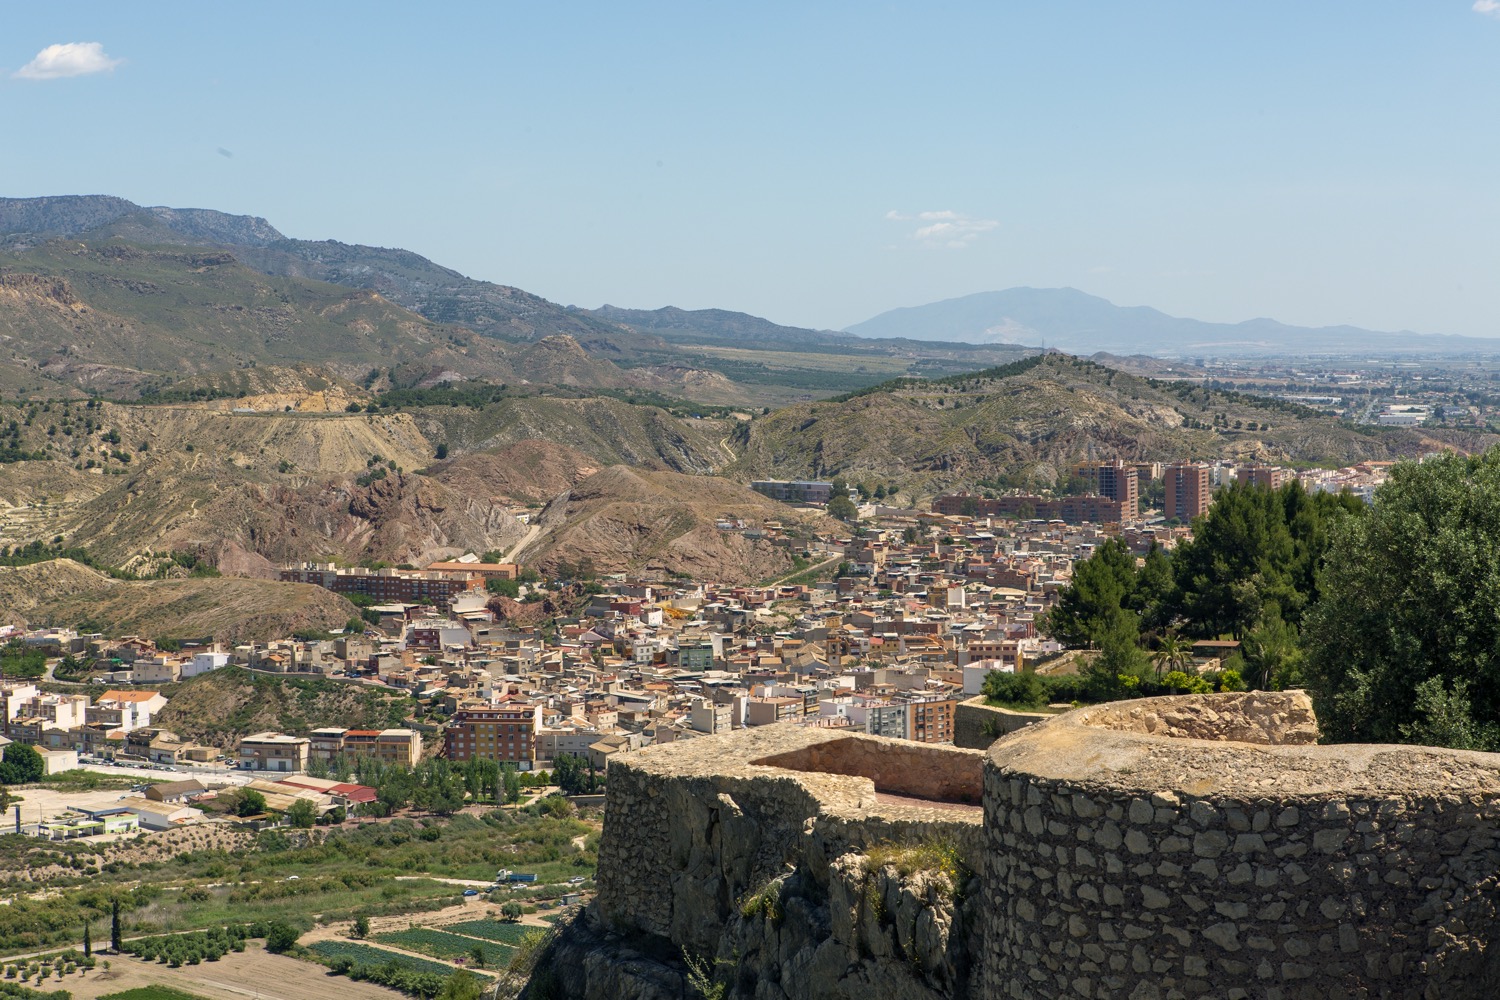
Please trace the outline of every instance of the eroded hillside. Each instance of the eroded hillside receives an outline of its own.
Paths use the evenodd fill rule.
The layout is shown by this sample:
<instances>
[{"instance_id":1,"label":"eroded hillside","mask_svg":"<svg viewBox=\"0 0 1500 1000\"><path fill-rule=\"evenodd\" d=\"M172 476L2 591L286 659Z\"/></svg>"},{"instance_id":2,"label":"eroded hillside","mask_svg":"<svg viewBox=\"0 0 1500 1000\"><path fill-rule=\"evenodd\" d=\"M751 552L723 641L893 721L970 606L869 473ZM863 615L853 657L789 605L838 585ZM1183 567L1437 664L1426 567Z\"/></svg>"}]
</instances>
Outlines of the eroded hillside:
<instances>
[{"instance_id":1,"label":"eroded hillside","mask_svg":"<svg viewBox=\"0 0 1500 1000\"><path fill-rule=\"evenodd\" d=\"M548 568L584 566L597 572L650 571L684 573L697 578L749 583L783 574L793 567L794 549L758 536L757 528L774 521L807 535L835 530L835 524L823 516L795 510L722 478L637 470L615 465L582 480L544 509L538 520L539 533L520 553L523 560Z\"/></svg>"},{"instance_id":2,"label":"eroded hillside","mask_svg":"<svg viewBox=\"0 0 1500 1000\"><path fill-rule=\"evenodd\" d=\"M893 384L843 400L791 406L745 424L729 443L740 455L727 471L741 477L844 476L853 480L874 479L936 489L993 479L1050 484L1071 464L1090 455L1159 461L1233 458L1271 462L1339 465L1414 456L1446 445L1476 451L1491 443L1491 436L1407 428L1354 428L1331 417L1279 402L1176 383L1156 382L1065 355L1052 355L974 376Z\"/></svg>"},{"instance_id":3,"label":"eroded hillside","mask_svg":"<svg viewBox=\"0 0 1500 1000\"><path fill-rule=\"evenodd\" d=\"M8 617L32 622L80 627L116 635L133 634L166 638L213 638L229 644L282 638L293 633L340 629L358 612L347 600L318 586L229 577L128 581L117 580L70 560L54 560L21 567L0 567L0 604Z\"/></svg>"}]
</instances>

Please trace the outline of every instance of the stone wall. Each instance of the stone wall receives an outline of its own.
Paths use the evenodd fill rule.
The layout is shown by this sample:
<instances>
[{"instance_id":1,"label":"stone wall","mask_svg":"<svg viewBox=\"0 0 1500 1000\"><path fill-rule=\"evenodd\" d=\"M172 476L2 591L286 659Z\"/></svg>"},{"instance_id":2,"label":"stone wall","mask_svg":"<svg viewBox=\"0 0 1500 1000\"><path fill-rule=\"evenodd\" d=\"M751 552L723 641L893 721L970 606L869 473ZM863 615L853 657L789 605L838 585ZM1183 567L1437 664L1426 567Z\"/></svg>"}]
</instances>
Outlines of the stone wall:
<instances>
[{"instance_id":1,"label":"stone wall","mask_svg":"<svg viewBox=\"0 0 1500 1000\"><path fill-rule=\"evenodd\" d=\"M1172 738L1238 742L1266 745L1310 745L1318 743L1319 732L1311 700L1303 691L1226 693L1209 698L1158 698L1117 702L1080 709L1074 722L1099 728Z\"/></svg>"},{"instance_id":2,"label":"stone wall","mask_svg":"<svg viewBox=\"0 0 1500 1000\"><path fill-rule=\"evenodd\" d=\"M984 935L985 997L1238 997L1291 998L1386 997L1476 998L1500 995L1500 924L1498 920L1500 756L1409 747L1260 745L1152 735L1164 731L1247 732L1247 721L1226 719L1242 709L1297 718L1301 709L1294 695L1279 706L1205 695L1184 715L1185 699L1159 699L1072 713L999 742L988 752L984 892L991 921Z\"/></svg>"},{"instance_id":3,"label":"stone wall","mask_svg":"<svg viewBox=\"0 0 1500 1000\"><path fill-rule=\"evenodd\" d=\"M732 997L797 998L896 996L927 1000L968 995L978 941L977 899L966 872L980 868L982 808L941 801L963 796L977 802L982 780L983 754L824 730L773 726L657 747L611 761L596 899L573 942L563 941L552 967L569 996L602 998L640 990L621 981L613 967L639 968L639 952L654 949L662 983L682 974L680 953L722 962ZM615 953L624 962L579 962L576 938L584 933L634 951ZM821 763L848 773L818 773L813 765Z\"/></svg>"},{"instance_id":4,"label":"stone wall","mask_svg":"<svg viewBox=\"0 0 1500 1000\"><path fill-rule=\"evenodd\" d=\"M977 696L960 703L956 708L954 724L954 745L961 748L985 750L1000 737L1054 717L1053 713L1020 712L988 705L984 696Z\"/></svg>"},{"instance_id":5,"label":"stone wall","mask_svg":"<svg viewBox=\"0 0 1500 1000\"><path fill-rule=\"evenodd\" d=\"M885 740L851 736L844 738L825 740L755 760L754 764L808 772L870 778L876 792L936 802L979 803L983 786L983 757L978 754L955 754L951 748L899 740Z\"/></svg>"},{"instance_id":6,"label":"stone wall","mask_svg":"<svg viewBox=\"0 0 1500 1000\"><path fill-rule=\"evenodd\" d=\"M663 1000L689 997L683 953L712 961L731 998L885 1000L1216 997L1225 1000L1337 1000L1364 997L1476 1000L1500 995L1500 755L1412 747L1315 745L1316 722L1304 695L1294 692L1151 699L1073 710L1005 736L984 752L928 747L841 732L774 726L654 748L611 762L597 899L553 947L547 972L559 998ZM976 767L982 768L982 808L954 803L972 795Z\"/></svg>"}]
</instances>

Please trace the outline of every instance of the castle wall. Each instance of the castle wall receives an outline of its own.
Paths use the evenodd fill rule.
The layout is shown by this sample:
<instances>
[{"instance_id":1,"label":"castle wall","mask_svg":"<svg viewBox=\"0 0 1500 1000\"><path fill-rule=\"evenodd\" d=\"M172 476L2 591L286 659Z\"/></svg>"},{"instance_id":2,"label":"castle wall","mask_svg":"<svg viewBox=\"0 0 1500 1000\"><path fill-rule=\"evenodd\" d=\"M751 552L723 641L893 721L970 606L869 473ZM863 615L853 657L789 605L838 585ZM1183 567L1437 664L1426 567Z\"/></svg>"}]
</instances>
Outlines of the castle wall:
<instances>
[{"instance_id":1,"label":"castle wall","mask_svg":"<svg viewBox=\"0 0 1500 1000\"><path fill-rule=\"evenodd\" d=\"M954 728L954 743L955 747L985 750L999 738L1033 724L1053 718L1051 713L1029 712L1020 712L988 705L984 696L976 696L960 703L955 709Z\"/></svg>"},{"instance_id":2,"label":"castle wall","mask_svg":"<svg viewBox=\"0 0 1500 1000\"><path fill-rule=\"evenodd\" d=\"M1153 699L1076 709L1003 737L985 752L926 747L840 732L776 726L654 748L611 763L597 900L552 963L567 997L680 997L684 953L716 960L728 996L796 1000L906 1000L1107 998L1309 1000L1376 997L1466 1000L1500 996L1500 755L1399 746L1319 746L1310 703L1302 693L1246 693ZM954 804L972 796L976 768L982 768L982 808ZM960 858L974 877L956 871L945 859Z\"/></svg>"},{"instance_id":3,"label":"castle wall","mask_svg":"<svg viewBox=\"0 0 1500 1000\"><path fill-rule=\"evenodd\" d=\"M1182 699L1153 699L1094 711L1078 711L993 746L986 778L984 895L991 918L984 941L985 996L1022 998L1121 997L1329 998L1336 997L1494 997L1500 988L1500 923L1497 916L1500 869L1500 756L1402 747L1252 745L1160 736L1158 732L1204 731L1162 726L1160 716L1179 710ZM1198 699L1198 724L1240 726L1224 710L1231 702Z\"/></svg>"},{"instance_id":4,"label":"castle wall","mask_svg":"<svg viewBox=\"0 0 1500 1000\"><path fill-rule=\"evenodd\" d=\"M881 858L904 849L937 847L977 871L983 846L980 807L915 801L910 792L977 801L982 787L983 754L828 731L775 726L659 747L610 762L607 819L601 843L597 894L585 932L632 940L654 939L668 955L690 954L733 964L732 996L862 999L899 986L901 996L929 1000L966 995L978 943L978 917L964 911L963 885L930 871L901 871ZM578 963L560 972L572 995L605 997L623 986L603 971L589 978ZM845 773L817 773L816 765L835 766ZM659 978L674 976L667 963Z\"/></svg>"}]
</instances>

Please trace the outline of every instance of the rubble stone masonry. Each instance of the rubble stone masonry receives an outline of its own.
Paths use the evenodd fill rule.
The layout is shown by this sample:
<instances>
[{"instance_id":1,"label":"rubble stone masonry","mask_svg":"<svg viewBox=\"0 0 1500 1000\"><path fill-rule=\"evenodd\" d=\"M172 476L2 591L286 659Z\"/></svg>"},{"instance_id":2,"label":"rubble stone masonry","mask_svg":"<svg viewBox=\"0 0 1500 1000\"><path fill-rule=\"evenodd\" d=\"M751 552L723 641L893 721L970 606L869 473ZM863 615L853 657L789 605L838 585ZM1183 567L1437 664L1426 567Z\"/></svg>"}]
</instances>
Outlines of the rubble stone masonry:
<instances>
[{"instance_id":1,"label":"rubble stone masonry","mask_svg":"<svg viewBox=\"0 0 1500 1000\"><path fill-rule=\"evenodd\" d=\"M681 997L681 951L714 958L730 997L923 998L1252 998L1302 1000L1381 997L1441 1000L1500 997L1500 755L1397 746L1322 746L1307 696L1296 692L1153 699L1074 710L1003 737L986 751L937 748L844 733L775 726L645 750L611 765L597 900L555 950L554 971L569 997ZM892 853L892 845L948 845L974 874L959 883Z\"/></svg>"},{"instance_id":2,"label":"rubble stone masonry","mask_svg":"<svg viewBox=\"0 0 1500 1000\"><path fill-rule=\"evenodd\" d=\"M1202 997L1331 1000L1346 997L1474 998L1500 996L1500 923L1498 919L1500 756L1412 747L1307 745L1310 705L1301 694L1159 699L1071 712L1046 725L1029 728L991 747L986 778L985 997ZM1200 739L1227 729L1261 744ZM1277 715L1293 745L1278 744L1275 723Z\"/></svg>"}]
</instances>

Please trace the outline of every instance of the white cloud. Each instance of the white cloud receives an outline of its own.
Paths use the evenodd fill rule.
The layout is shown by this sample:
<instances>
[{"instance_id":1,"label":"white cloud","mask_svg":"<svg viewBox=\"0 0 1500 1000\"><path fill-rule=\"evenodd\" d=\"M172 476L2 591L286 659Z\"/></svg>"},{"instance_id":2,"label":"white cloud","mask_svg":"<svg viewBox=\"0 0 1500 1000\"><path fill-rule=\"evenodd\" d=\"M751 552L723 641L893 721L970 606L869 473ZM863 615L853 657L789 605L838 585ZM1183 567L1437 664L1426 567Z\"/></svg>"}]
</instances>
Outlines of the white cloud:
<instances>
[{"instance_id":1,"label":"white cloud","mask_svg":"<svg viewBox=\"0 0 1500 1000\"><path fill-rule=\"evenodd\" d=\"M924 223L909 234L910 238L926 246L959 249L969 246L982 234L997 228L999 223L995 220L973 218L958 212L947 210L923 211L912 214L892 210L887 212L885 218L890 221Z\"/></svg>"},{"instance_id":2,"label":"white cloud","mask_svg":"<svg viewBox=\"0 0 1500 1000\"><path fill-rule=\"evenodd\" d=\"M50 45L40 51L35 58L13 74L16 79L44 80L79 76L108 71L120 65L122 61L108 56L99 42L83 42Z\"/></svg>"},{"instance_id":3,"label":"white cloud","mask_svg":"<svg viewBox=\"0 0 1500 1000\"><path fill-rule=\"evenodd\" d=\"M1500 0L1475 0L1472 8L1475 12L1500 18Z\"/></svg>"}]
</instances>

